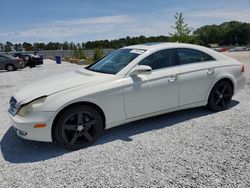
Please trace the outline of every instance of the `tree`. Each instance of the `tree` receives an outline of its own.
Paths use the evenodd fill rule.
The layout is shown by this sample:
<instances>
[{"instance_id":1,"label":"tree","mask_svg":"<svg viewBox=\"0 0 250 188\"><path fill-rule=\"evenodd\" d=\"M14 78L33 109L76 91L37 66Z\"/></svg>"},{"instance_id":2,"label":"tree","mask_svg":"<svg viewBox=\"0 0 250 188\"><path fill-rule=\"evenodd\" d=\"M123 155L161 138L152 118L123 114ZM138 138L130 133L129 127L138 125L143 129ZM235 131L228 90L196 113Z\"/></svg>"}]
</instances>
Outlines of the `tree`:
<instances>
[{"instance_id":1,"label":"tree","mask_svg":"<svg viewBox=\"0 0 250 188\"><path fill-rule=\"evenodd\" d=\"M74 51L74 57L78 59L86 59L86 56L84 51L82 47L78 47L80 48L75 48Z\"/></svg>"},{"instance_id":2,"label":"tree","mask_svg":"<svg viewBox=\"0 0 250 188\"><path fill-rule=\"evenodd\" d=\"M205 46L209 46L209 44L220 43L221 39L223 35L223 33L220 27L216 25L212 25L210 26L204 26L200 28L197 29L194 33L194 34L197 38L200 44Z\"/></svg>"},{"instance_id":3,"label":"tree","mask_svg":"<svg viewBox=\"0 0 250 188\"><path fill-rule=\"evenodd\" d=\"M100 48L95 48L94 51L94 61L96 61L103 57L104 55L103 50L99 49Z\"/></svg>"},{"instance_id":4,"label":"tree","mask_svg":"<svg viewBox=\"0 0 250 188\"><path fill-rule=\"evenodd\" d=\"M245 45L250 43L250 24L248 23L244 23L236 21L232 21L230 22L225 22L219 25L207 25L197 29L194 33L198 41L200 41L200 44L206 46L210 44L217 43L220 45Z\"/></svg>"},{"instance_id":5,"label":"tree","mask_svg":"<svg viewBox=\"0 0 250 188\"><path fill-rule=\"evenodd\" d=\"M62 45L62 49L65 50L69 50L69 43L68 42L64 42Z\"/></svg>"},{"instance_id":6,"label":"tree","mask_svg":"<svg viewBox=\"0 0 250 188\"><path fill-rule=\"evenodd\" d=\"M11 42L7 41L4 47L4 52L8 52L13 50L13 44Z\"/></svg>"},{"instance_id":7,"label":"tree","mask_svg":"<svg viewBox=\"0 0 250 188\"><path fill-rule=\"evenodd\" d=\"M236 21L232 21L230 22L226 22L220 25L221 30L224 32L223 35L223 39L222 43L224 44L235 45L245 45L249 42L250 36L250 25L248 24Z\"/></svg>"},{"instance_id":8,"label":"tree","mask_svg":"<svg viewBox=\"0 0 250 188\"><path fill-rule=\"evenodd\" d=\"M34 43L33 46L34 50L44 50L45 48L45 44L43 43Z\"/></svg>"},{"instance_id":9,"label":"tree","mask_svg":"<svg viewBox=\"0 0 250 188\"><path fill-rule=\"evenodd\" d=\"M182 42L189 42L191 39L190 35L192 31L192 30L189 26L188 28L188 24L185 23L185 20L182 13L176 13L175 15L176 23L175 21L175 26L173 26L171 27L175 30L174 33L169 33L173 41Z\"/></svg>"},{"instance_id":10,"label":"tree","mask_svg":"<svg viewBox=\"0 0 250 188\"><path fill-rule=\"evenodd\" d=\"M0 43L0 52L4 51L4 44Z\"/></svg>"},{"instance_id":11,"label":"tree","mask_svg":"<svg viewBox=\"0 0 250 188\"><path fill-rule=\"evenodd\" d=\"M81 47L78 49L79 53L79 59L86 59L86 56L84 51L82 47Z\"/></svg>"},{"instance_id":12,"label":"tree","mask_svg":"<svg viewBox=\"0 0 250 188\"><path fill-rule=\"evenodd\" d=\"M24 42L23 45L22 45L26 52L27 51L32 51L33 49L33 47L31 43Z\"/></svg>"},{"instance_id":13,"label":"tree","mask_svg":"<svg viewBox=\"0 0 250 188\"><path fill-rule=\"evenodd\" d=\"M76 46L72 41L69 45L69 49L72 50L73 50L77 47Z\"/></svg>"},{"instance_id":14,"label":"tree","mask_svg":"<svg viewBox=\"0 0 250 188\"><path fill-rule=\"evenodd\" d=\"M21 51L22 50L22 46L19 42L18 44L14 44L14 50L17 51Z\"/></svg>"}]
</instances>

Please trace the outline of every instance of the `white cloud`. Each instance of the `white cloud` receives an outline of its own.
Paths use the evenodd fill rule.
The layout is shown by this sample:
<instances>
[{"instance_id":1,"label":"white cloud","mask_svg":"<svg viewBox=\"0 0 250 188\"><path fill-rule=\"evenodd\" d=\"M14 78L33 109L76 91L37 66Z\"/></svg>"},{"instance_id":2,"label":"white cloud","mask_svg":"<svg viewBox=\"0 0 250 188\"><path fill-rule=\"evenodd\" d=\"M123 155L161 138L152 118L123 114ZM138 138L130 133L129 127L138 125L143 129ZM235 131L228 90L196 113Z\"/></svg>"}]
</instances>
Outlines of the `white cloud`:
<instances>
[{"instance_id":1,"label":"white cloud","mask_svg":"<svg viewBox=\"0 0 250 188\"><path fill-rule=\"evenodd\" d=\"M81 18L69 20L58 20L52 21L48 23L31 25L26 29L20 31L14 32L10 32L0 33L0 37L5 38L14 42L18 41L22 42L27 40L28 41L82 41L92 40L107 39L112 39L129 36L136 36L143 35L150 36L163 35L167 35L170 30L170 26L168 26L167 21L163 20L153 18L151 16L139 15L135 16L121 15L116 15L114 16L108 16L92 18Z\"/></svg>"},{"instance_id":2,"label":"white cloud","mask_svg":"<svg viewBox=\"0 0 250 188\"><path fill-rule=\"evenodd\" d=\"M60 26L71 25L79 25L86 24L90 25L103 24L119 24L128 22L131 17L130 17L126 15L117 15L113 16L108 16L92 18L84 18L69 20L61 20L55 21L51 24L62 25Z\"/></svg>"},{"instance_id":3,"label":"white cloud","mask_svg":"<svg viewBox=\"0 0 250 188\"><path fill-rule=\"evenodd\" d=\"M237 9L239 10L233 9L235 10L227 9L213 9L215 10L205 11L196 11L188 13L187 16L191 17L192 18L207 18L212 19L212 18L216 19L227 20L234 20L246 22L250 22L250 16L249 18L250 13L250 9Z\"/></svg>"},{"instance_id":4,"label":"white cloud","mask_svg":"<svg viewBox=\"0 0 250 188\"><path fill-rule=\"evenodd\" d=\"M169 10L159 14L162 16L153 16L154 14L119 15L88 18L80 18L68 20L55 20L47 23L28 25L25 29L14 32L13 31L7 32L0 32L0 40L3 41L7 40L15 42L21 42L28 41L32 42L37 41L45 42L52 41L71 41L78 42L91 40L108 39L114 39L122 37L143 35L147 36L168 35L172 30L171 25L174 25L174 10ZM250 22L250 9L245 9L233 11L228 9L216 9L209 11L193 11L189 9L185 9L184 14L187 23L195 29L206 24L210 24L212 23L217 24L226 21L237 20L239 21Z\"/></svg>"},{"instance_id":5,"label":"white cloud","mask_svg":"<svg viewBox=\"0 0 250 188\"><path fill-rule=\"evenodd\" d=\"M0 36L7 37L8 36L8 32L0 32Z\"/></svg>"},{"instance_id":6,"label":"white cloud","mask_svg":"<svg viewBox=\"0 0 250 188\"><path fill-rule=\"evenodd\" d=\"M90 34L95 34L114 31L113 29L116 27L121 26L128 23L134 21L131 17L124 15L118 15L114 16L110 16L91 18L83 18L68 20L58 20L43 24L39 24L28 26L28 29L23 30L15 32L4 32L0 33L0 36L6 37L17 38L28 38L26 37L41 38L52 39L56 38L71 37L79 35Z\"/></svg>"}]
</instances>

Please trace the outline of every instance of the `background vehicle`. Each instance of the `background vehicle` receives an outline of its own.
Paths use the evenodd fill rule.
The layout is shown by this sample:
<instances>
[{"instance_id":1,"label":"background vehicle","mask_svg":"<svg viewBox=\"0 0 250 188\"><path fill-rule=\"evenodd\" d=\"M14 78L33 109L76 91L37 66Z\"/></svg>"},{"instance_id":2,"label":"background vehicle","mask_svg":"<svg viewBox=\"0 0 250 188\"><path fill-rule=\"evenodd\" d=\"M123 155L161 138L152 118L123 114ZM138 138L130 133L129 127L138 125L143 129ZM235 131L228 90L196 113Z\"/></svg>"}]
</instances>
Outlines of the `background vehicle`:
<instances>
[{"instance_id":1,"label":"background vehicle","mask_svg":"<svg viewBox=\"0 0 250 188\"><path fill-rule=\"evenodd\" d=\"M31 54L20 53L17 53L13 54L13 57L17 57L21 59L22 59L25 64L25 66L31 66L33 67L37 65L42 65L43 63L43 56Z\"/></svg>"},{"instance_id":2,"label":"background vehicle","mask_svg":"<svg viewBox=\"0 0 250 188\"><path fill-rule=\"evenodd\" d=\"M14 94L10 101L10 106L9 113L14 126L19 136L26 139L51 142L56 141L65 147L71 149L77 149L91 145L101 136L103 130L129 122L166 113L195 107L206 106L215 111L225 110L230 102L234 94L241 90L244 86L246 78L244 72L244 66L238 61L228 57L211 49L195 45L175 43L162 43L160 44L150 44L130 46L117 50L101 59L95 63L78 71L67 73L43 80L23 88Z\"/></svg>"},{"instance_id":3,"label":"background vehicle","mask_svg":"<svg viewBox=\"0 0 250 188\"><path fill-rule=\"evenodd\" d=\"M250 51L250 48L244 47L237 47L230 49L229 52L235 52L246 51Z\"/></svg>"},{"instance_id":4,"label":"background vehicle","mask_svg":"<svg viewBox=\"0 0 250 188\"><path fill-rule=\"evenodd\" d=\"M228 48L222 47L216 47L218 48L213 48L215 51L220 52L224 52L228 51Z\"/></svg>"},{"instance_id":5,"label":"background vehicle","mask_svg":"<svg viewBox=\"0 0 250 188\"><path fill-rule=\"evenodd\" d=\"M22 60L20 59L13 58L12 56L2 55L0 55L0 70L14 71L16 70L24 67L24 64Z\"/></svg>"}]
</instances>

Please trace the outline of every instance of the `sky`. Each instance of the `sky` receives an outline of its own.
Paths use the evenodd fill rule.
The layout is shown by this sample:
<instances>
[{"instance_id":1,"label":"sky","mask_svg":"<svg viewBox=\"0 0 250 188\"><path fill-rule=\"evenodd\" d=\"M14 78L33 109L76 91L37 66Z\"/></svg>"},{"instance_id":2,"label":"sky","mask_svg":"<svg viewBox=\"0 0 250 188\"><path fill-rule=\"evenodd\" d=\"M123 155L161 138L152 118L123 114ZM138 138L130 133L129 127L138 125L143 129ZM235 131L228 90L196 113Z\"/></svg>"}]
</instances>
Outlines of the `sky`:
<instances>
[{"instance_id":1,"label":"sky","mask_svg":"<svg viewBox=\"0 0 250 188\"><path fill-rule=\"evenodd\" d=\"M116 39L128 36L138 36L142 35L149 36L168 35L174 30L170 27L175 23L174 16L176 12L182 12L185 18L186 23L194 29L207 24L220 24L226 21L230 21L235 20L245 22L250 22L250 0L193 0L0 0L0 42L10 41L15 43L20 42L62 42L66 41L71 42L85 42L91 40Z\"/></svg>"}]
</instances>

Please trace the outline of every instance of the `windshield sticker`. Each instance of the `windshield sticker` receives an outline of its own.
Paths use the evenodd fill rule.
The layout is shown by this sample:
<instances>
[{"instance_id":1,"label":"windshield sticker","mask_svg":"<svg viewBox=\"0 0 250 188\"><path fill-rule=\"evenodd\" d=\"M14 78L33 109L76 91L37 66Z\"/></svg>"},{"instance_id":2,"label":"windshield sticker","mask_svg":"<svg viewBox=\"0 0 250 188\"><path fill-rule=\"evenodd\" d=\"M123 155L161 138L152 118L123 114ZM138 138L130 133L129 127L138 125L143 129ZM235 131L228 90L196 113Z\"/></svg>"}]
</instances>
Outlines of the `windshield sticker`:
<instances>
[{"instance_id":1,"label":"windshield sticker","mask_svg":"<svg viewBox=\"0 0 250 188\"><path fill-rule=\"evenodd\" d=\"M130 51L130 53L141 54L145 52L145 50L142 50L134 49Z\"/></svg>"}]
</instances>

